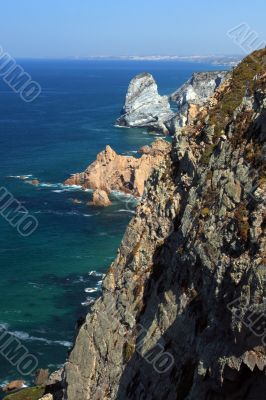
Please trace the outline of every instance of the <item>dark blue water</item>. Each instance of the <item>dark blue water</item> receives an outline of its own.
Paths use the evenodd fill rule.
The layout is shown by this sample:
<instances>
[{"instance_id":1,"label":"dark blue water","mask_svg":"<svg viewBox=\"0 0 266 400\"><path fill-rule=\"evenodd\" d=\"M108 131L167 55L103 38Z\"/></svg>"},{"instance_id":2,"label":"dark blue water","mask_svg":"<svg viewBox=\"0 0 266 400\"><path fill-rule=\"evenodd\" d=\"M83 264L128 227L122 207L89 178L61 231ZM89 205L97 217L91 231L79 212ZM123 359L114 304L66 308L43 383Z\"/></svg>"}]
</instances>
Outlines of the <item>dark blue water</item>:
<instances>
[{"instance_id":1,"label":"dark blue water","mask_svg":"<svg viewBox=\"0 0 266 400\"><path fill-rule=\"evenodd\" d=\"M154 75L161 94L171 93L185 81L194 71L213 70L212 66L204 64L165 62L49 61L20 61L22 66L42 87L42 94L34 103L25 103L0 81L0 156L1 162L0 185L6 188L38 219L39 227L29 238L22 237L4 219L0 217L0 264L1 272L0 323L16 336L38 359L40 367L49 367L52 371L64 362L70 344L73 340L75 321L87 312L86 302L88 297L96 298L100 293L102 276L114 258L126 226L132 214L126 210L124 198L115 198L112 206L105 209L92 208L86 204L91 194L72 188L63 191L59 184L75 172L83 171L95 158L96 154L109 144L118 152L125 153L135 150L155 139L143 129L119 129L112 126L122 106L129 80L138 73L146 71ZM0 355L0 382L21 377L18 371ZM30 175L49 185L33 186L19 179L10 176ZM73 198L82 200L83 204L73 204ZM86 287L92 293L85 293Z\"/></svg>"}]
</instances>

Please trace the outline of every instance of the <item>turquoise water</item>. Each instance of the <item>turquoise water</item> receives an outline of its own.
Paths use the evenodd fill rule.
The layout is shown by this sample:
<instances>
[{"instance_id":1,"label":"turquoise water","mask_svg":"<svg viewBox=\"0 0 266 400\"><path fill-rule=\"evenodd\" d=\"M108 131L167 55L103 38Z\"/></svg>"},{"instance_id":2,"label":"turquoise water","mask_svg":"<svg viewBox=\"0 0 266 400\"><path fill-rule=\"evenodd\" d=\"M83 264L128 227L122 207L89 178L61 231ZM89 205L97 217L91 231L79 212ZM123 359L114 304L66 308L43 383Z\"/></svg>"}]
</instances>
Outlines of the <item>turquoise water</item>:
<instances>
[{"instance_id":1,"label":"turquoise water","mask_svg":"<svg viewBox=\"0 0 266 400\"><path fill-rule=\"evenodd\" d=\"M0 263L1 273L0 324L15 335L38 359L40 367L48 367L53 370L63 363L73 340L76 321L87 312L89 299L99 297L103 274L114 258L126 226L132 215L125 206L125 198L115 198L112 206L105 209L94 208L85 204L90 198L90 193L71 188L63 191L60 185L71 173L82 171L95 159L96 154L109 144L118 152L128 154L155 139L143 129L116 129L113 124L121 109L129 80L138 73L145 71L151 72L156 77L161 94L170 93L183 83L195 71L218 69L205 64L167 62L47 61L20 60L21 64L42 87L42 94L35 102L26 104L0 81L0 156L1 162L0 185L6 188L38 219L39 227L30 237L24 238L2 218L0 218ZM0 355L0 382L21 378L19 372ZM29 175L40 180L42 185L36 187L14 177L20 175ZM83 204L73 204L72 198L83 200ZM29 383L32 378L27 376Z\"/></svg>"}]
</instances>

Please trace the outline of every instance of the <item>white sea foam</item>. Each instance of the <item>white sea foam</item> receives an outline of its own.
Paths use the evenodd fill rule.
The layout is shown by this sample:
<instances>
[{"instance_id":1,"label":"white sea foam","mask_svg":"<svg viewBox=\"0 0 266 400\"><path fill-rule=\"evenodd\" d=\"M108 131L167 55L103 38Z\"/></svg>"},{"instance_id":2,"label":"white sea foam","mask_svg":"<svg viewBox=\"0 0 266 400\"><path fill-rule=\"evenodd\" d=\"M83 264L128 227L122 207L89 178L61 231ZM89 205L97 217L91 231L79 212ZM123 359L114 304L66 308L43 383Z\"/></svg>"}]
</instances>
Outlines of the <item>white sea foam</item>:
<instances>
[{"instance_id":1,"label":"white sea foam","mask_svg":"<svg viewBox=\"0 0 266 400\"><path fill-rule=\"evenodd\" d=\"M84 214L77 211L71 210L73 211L64 211L46 210L38 210L40 211L35 211L34 214L50 214L60 216L73 216L77 215L78 216L91 217L94 215L90 214Z\"/></svg>"},{"instance_id":2,"label":"white sea foam","mask_svg":"<svg viewBox=\"0 0 266 400\"><path fill-rule=\"evenodd\" d=\"M104 274L99 272L92 270L94 271L91 271L87 274L90 276L100 277L104 277L106 275Z\"/></svg>"},{"instance_id":3,"label":"white sea foam","mask_svg":"<svg viewBox=\"0 0 266 400\"><path fill-rule=\"evenodd\" d=\"M114 127L122 129L130 129L130 127L124 126L122 126L115 124Z\"/></svg>"},{"instance_id":4,"label":"white sea foam","mask_svg":"<svg viewBox=\"0 0 266 400\"><path fill-rule=\"evenodd\" d=\"M95 299L91 297L87 297L86 301L81 303L82 306L88 306L94 303L95 301Z\"/></svg>"},{"instance_id":5,"label":"white sea foam","mask_svg":"<svg viewBox=\"0 0 266 400\"><path fill-rule=\"evenodd\" d=\"M9 324L5 323L0 323L0 331L5 330L6 332L9 328Z\"/></svg>"},{"instance_id":6,"label":"white sea foam","mask_svg":"<svg viewBox=\"0 0 266 400\"><path fill-rule=\"evenodd\" d=\"M120 209L116 211L118 213L125 212L133 214L135 214L135 211L127 209Z\"/></svg>"},{"instance_id":7,"label":"white sea foam","mask_svg":"<svg viewBox=\"0 0 266 400\"><path fill-rule=\"evenodd\" d=\"M45 183L41 183L37 186L44 188L50 188L55 189L54 191L55 193L57 189L59 191L57 192L70 191L74 191L82 189L82 186L78 185L65 185L62 183L47 183L43 182Z\"/></svg>"},{"instance_id":8,"label":"white sea foam","mask_svg":"<svg viewBox=\"0 0 266 400\"><path fill-rule=\"evenodd\" d=\"M27 179L32 177L34 176L30 174L28 175L11 175L7 176L7 178L22 179L22 180Z\"/></svg>"},{"instance_id":9,"label":"white sea foam","mask_svg":"<svg viewBox=\"0 0 266 400\"><path fill-rule=\"evenodd\" d=\"M22 341L35 342L33 341L42 342L48 345L61 345L68 348L72 346L72 343L68 341L54 340L50 340L45 338L32 336L27 333L28 332L18 331L11 331L7 329L9 328L8 324L3 323L5 324L0 324L0 329L4 329L5 330L11 335Z\"/></svg>"},{"instance_id":10,"label":"white sea foam","mask_svg":"<svg viewBox=\"0 0 266 400\"><path fill-rule=\"evenodd\" d=\"M95 288L86 288L84 291L87 293L94 293L98 291L99 290L96 286Z\"/></svg>"}]
</instances>

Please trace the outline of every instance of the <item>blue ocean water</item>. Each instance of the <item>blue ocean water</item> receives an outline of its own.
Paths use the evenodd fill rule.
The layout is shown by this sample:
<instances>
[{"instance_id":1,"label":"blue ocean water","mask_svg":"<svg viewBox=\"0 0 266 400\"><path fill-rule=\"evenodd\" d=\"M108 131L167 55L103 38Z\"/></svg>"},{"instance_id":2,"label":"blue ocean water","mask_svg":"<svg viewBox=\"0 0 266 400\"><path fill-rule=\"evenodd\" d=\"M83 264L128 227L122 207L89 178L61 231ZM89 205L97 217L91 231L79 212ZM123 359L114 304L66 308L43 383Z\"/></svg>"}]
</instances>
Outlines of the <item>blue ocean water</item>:
<instances>
[{"instance_id":1,"label":"blue ocean water","mask_svg":"<svg viewBox=\"0 0 266 400\"><path fill-rule=\"evenodd\" d=\"M75 324L87 311L86 303L92 298L99 296L103 275L113 260L127 224L132 215L125 207L125 198L115 198L112 206L105 209L94 208L86 205L90 198L90 193L71 188L63 191L60 185L71 173L83 171L95 158L96 154L109 143L117 152L127 154L152 141L154 137L142 129L121 129L114 127L114 122L122 107L129 80L138 73L146 71L154 75L161 94L169 94L177 88L195 72L223 68L199 63L173 62L81 61L19 60L20 64L43 88L39 98L32 103L25 103L0 80L0 156L1 162L0 187L5 187L38 219L39 227L30 237L22 237L0 216L0 265L1 271L0 324L15 335L38 359L39 367L49 367L52 371L63 363L73 340ZM0 383L21 377L18 371L0 355ZM30 175L46 184L34 187L15 176ZM83 204L73 204L73 198L83 200ZM32 377L25 377L30 384Z\"/></svg>"}]
</instances>

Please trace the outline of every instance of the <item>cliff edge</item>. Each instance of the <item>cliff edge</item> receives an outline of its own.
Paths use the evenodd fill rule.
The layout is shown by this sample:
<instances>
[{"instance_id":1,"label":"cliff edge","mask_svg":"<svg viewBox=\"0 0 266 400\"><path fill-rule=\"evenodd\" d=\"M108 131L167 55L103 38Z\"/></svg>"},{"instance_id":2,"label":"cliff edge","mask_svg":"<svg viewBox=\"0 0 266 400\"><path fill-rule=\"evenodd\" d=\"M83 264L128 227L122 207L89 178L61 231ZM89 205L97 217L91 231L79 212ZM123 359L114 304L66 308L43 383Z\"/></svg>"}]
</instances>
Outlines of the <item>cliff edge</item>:
<instances>
[{"instance_id":1,"label":"cliff edge","mask_svg":"<svg viewBox=\"0 0 266 400\"><path fill-rule=\"evenodd\" d=\"M167 155L149 180L143 197L121 243L116 259L109 269L103 284L103 294L95 303L78 333L75 345L65 366L65 398L69 400L139 399L152 400L214 399L221 400L243 399L247 400L264 398L266 387L266 341L265 318L266 303L265 268L265 200L266 73L266 49L254 53L239 64L205 111L198 115L193 124L176 133L171 155Z\"/></svg>"}]
</instances>

